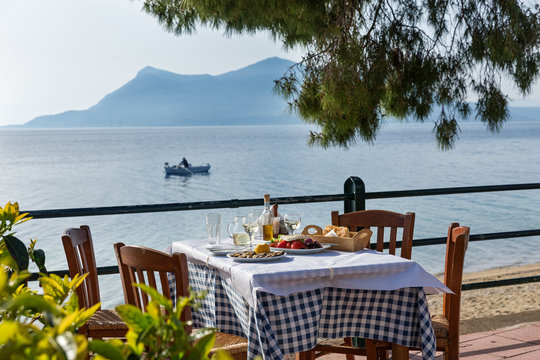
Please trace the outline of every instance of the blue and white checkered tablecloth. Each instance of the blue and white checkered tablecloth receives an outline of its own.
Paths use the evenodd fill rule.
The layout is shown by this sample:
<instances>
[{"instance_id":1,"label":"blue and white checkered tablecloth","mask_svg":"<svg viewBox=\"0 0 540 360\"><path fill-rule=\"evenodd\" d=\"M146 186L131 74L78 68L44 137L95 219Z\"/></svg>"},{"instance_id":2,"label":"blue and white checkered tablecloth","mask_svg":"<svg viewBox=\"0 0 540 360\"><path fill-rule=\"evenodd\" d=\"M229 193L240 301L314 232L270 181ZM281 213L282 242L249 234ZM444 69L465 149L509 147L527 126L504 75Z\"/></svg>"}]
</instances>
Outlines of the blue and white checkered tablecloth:
<instances>
[{"instance_id":1,"label":"blue and white checkered tablecloth","mask_svg":"<svg viewBox=\"0 0 540 360\"><path fill-rule=\"evenodd\" d=\"M305 351L314 347L318 338L360 337L391 342L410 347L418 347L422 349L423 359L434 359L436 343L426 298L423 288L405 288L391 291L346 289L331 287L296 293L286 296L279 296L264 292L257 292L257 305L251 308L246 301L228 282L223 280L217 271L206 266L189 263L189 274L190 284L194 291L208 291L200 309L193 313L194 327L214 327L223 332L248 338L248 358L252 359L257 355L262 355L264 359L282 360L284 355ZM171 294L175 293L174 277L170 280Z\"/></svg>"}]
</instances>

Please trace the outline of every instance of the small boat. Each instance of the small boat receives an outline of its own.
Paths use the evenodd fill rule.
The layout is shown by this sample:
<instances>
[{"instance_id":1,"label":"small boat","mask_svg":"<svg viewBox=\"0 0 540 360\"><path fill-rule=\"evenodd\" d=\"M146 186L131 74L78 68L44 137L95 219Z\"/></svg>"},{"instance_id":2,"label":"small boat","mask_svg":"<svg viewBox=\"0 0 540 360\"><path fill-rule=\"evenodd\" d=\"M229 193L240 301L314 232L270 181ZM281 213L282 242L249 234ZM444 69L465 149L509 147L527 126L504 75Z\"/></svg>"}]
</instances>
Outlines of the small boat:
<instances>
[{"instance_id":1,"label":"small boat","mask_svg":"<svg viewBox=\"0 0 540 360\"><path fill-rule=\"evenodd\" d=\"M165 162L164 166L166 174L169 175L190 176L197 173L208 173L211 166L207 163L203 165L197 166L191 166L187 167L178 165L169 166L169 162Z\"/></svg>"}]
</instances>

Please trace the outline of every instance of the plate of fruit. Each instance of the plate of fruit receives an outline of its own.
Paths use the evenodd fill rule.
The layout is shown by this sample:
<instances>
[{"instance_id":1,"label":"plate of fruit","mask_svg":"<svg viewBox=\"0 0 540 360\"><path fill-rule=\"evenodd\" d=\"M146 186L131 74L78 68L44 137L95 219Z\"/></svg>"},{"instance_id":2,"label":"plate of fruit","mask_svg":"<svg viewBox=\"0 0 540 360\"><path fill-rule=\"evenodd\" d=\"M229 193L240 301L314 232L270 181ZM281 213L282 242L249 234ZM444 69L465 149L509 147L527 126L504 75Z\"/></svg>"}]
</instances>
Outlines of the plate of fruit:
<instances>
[{"instance_id":1,"label":"plate of fruit","mask_svg":"<svg viewBox=\"0 0 540 360\"><path fill-rule=\"evenodd\" d=\"M284 251L285 253L296 254L312 254L321 252L333 246L329 244L322 244L317 241L307 237L302 239L287 240L275 241L269 245L272 251Z\"/></svg>"}]
</instances>

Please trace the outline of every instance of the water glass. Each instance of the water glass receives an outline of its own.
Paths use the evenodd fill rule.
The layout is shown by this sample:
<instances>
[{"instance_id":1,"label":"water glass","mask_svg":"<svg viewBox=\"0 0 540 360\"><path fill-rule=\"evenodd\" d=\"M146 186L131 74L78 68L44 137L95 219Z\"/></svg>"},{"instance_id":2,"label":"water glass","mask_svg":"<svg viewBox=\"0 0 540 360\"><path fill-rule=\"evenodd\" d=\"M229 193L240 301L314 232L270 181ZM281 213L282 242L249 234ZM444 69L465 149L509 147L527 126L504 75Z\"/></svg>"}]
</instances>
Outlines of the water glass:
<instances>
[{"instance_id":1,"label":"water glass","mask_svg":"<svg viewBox=\"0 0 540 360\"><path fill-rule=\"evenodd\" d=\"M254 216L258 219L261 215L264 210L264 208L254 208L250 210L250 215ZM254 239L258 240L262 240L263 238L262 225L260 225L254 234Z\"/></svg>"},{"instance_id":2,"label":"water glass","mask_svg":"<svg viewBox=\"0 0 540 360\"><path fill-rule=\"evenodd\" d=\"M300 226L301 222L301 218L299 214L289 213L284 215L284 220L285 226L286 226L288 230L290 235L294 234L294 231Z\"/></svg>"},{"instance_id":3,"label":"water glass","mask_svg":"<svg viewBox=\"0 0 540 360\"><path fill-rule=\"evenodd\" d=\"M207 231L208 239L208 243L212 245L220 243L220 230L221 218L221 214L217 213L207 213L206 218Z\"/></svg>"}]
</instances>

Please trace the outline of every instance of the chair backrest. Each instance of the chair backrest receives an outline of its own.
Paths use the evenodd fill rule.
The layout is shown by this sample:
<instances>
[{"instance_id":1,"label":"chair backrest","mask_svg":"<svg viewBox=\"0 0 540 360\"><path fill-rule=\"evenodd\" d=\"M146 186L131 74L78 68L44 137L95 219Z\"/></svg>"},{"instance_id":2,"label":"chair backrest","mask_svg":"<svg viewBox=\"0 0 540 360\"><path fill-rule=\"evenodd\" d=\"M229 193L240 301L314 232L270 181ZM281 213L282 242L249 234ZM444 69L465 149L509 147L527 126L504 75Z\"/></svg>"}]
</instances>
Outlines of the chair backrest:
<instances>
[{"instance_id":1,"label":"chair backrest","mask_svg":"<svg viewBox=\"0 0 540 360\"><path fill-rule=\"evenodd\" d=\"M136 287L132 286L135 283L143 283L158 289L156 279L156 275L158 275L162 294L171 300L171 295L169 287L168 273L172 273L175 275L176 287L176 298L188 296L188 275L187 258L185 254L181 253L175 253L171 255L150 248L138 246L127 246L122 243L115 243L114 247L117 259L126 303L136 306L144 312L149 302L148 295ZM191 320L191 308L185 308L182 314L181 320L185 322Z\"/></svg>"},{"instance_id":2,"label":"chair backrest","mask_svg":"<svg viewBox=\"0 0 540 360\"><path fill-rule=\"evenodd\" d=\"M449 341L453 337L455 342L459 340L459 327L460 311L461 293L463 269L465 253L468 246L470 228L466 226L461 226L457 223L452 223L449 228L448 232L446 252L444 282L446 286L452 290L455 294L444 294L443 299L443 313L449 322Z\"/></svg>"},{"instance_id":3,"label":"chair backrest","mask_svg":"<svg viewBox=\"0 0 540 360\"><path fill-rule=\"evenodd\" d=\"M83 275L88 272L88 275L82 284L76 290L80 307L88 308L100 302L100 298L98 277L90 228L86 225L83 225L78 228L71 228L65 229L62 237L62 241L66 256L69 270L70 277L72 278L77 274Z\"/></svg>"},{"instance_id":4,"label":"chair backrest","mask_svg":"<svg viewBox=\"0 0 540 360\"><path fill-rule=\"evenodd\" d=\"M364 228L371 228L371 230L377 229L377 251L383 252L385 228L389 228L390 232L389 237L389 252L394 255L396 254L397 231L398 227L403 229L402 234L401 257L411 259L414 227L415 213L411 212L404 214L382 210L363 210L339 215L338 211L332 211L331 216L332 224L338 226L346 226L352 231L358 231Z\"/></svg>"}]
</instances>

